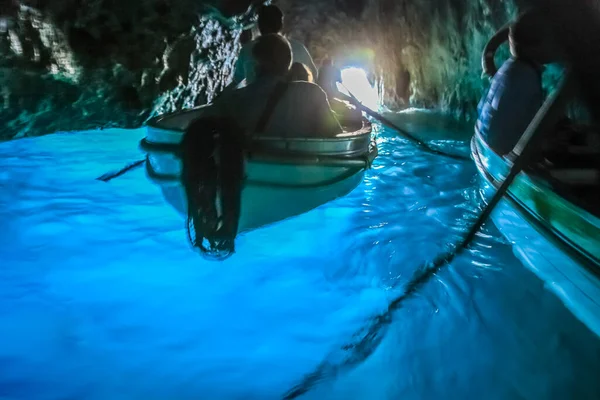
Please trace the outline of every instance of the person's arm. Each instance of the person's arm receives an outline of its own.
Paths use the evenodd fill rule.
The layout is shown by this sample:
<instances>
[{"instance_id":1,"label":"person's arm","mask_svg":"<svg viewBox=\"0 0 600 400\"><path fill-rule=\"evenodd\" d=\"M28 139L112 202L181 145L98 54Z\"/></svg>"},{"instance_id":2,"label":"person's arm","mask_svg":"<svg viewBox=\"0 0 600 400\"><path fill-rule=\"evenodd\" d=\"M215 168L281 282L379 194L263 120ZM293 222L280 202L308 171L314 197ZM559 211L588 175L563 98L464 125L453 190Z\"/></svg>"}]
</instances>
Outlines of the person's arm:
<instances>
[{"instance_id":1,"label":"person's arm","mask_svg":"<svg viewBox=\"0 0 600 400\"><path fill-rule=\"evenodd\" d=\"M495 64L494 59L495 54L499 46L508 40L510 27L511 23L507 23L494 34L490 39L484 48L481 61L482 63L483 74L484 74L492 78L496 73L498 69Z\"/></svg>"},{"instance_id":2,"label":"person's arm","mask_svg":"<svg viewBox=\"0 0 600 400\"><path fill-rule=\"evenodd\" d=\"M344 132L332 109L325 93L319 86L312 84L311 94L309 100L312 106L315 124L315 130L314 128L315 135L321 136L332 136Z\"/></svg>"},{"instance_id":3,"label":"person's arm","mask_svg":"<svg viewBox=\"0 0 600 400\"><path fill-rule=\"evenodd\" d=\"M227 115L232 102L234 101L235 95L233 95L232 90L227 90L227 87L216 97L213 100L208 106L203 109L202 117L223 117Z\"/></svg>"}]
</instances>

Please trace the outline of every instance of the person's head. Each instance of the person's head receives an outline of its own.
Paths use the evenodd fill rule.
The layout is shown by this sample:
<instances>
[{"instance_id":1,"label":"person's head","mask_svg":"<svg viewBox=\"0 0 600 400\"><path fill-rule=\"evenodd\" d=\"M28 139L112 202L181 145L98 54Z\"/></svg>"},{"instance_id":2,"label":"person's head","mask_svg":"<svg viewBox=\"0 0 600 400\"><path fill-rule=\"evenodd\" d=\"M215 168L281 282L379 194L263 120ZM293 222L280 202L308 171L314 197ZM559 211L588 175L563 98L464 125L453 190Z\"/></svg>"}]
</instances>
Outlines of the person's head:
<instances>
[{"instance_id":1,"label":"person's head","mask_svg":"<svg viewBox=\"0 0 600 400\"><path fill-rule=\"evenodd\" d=\"M336 88L336 82L342 82L341 75L341 71L335 64L333 59L328 55L321 61L321 66L318 72L318 84L324 88L327 87L331 87Z\"/></svg>"},{"instance_id":2,"label":"person's head","mask_svg":"<svg viewBox=\"0 0 600 400\"><path fill-rule=\"evenodd\" d=\"M511 53L515 58L523 58L541 64L546 64L558 59L558 54L557 49L554 43L553 32L551 28L549 19L539 10L528 10L519 15L515 22L511 26L509 32L509 41Z\"/></svg>"},{"instance_id":3,"label":"person's head","mask_svg":"<svg viewBox=\"0 0 600 400\"><path fill-rule=\"evenodd\" d=\"M260 34L263 35L278 33L283 29L283 13L277 6L271 5L260 7L258 14L258 26Z\"/></svg>"},{"instance_id":4,"label":"person's head","mask_svg":"<svg viewBox=\"0 0 600 400\"><path fill-rule=\"evenodd\" d=\"M294 62L291 66L288 75L288 79L291 81L298 81L315 82L311 71L304 63Z\"/></svg>"},{"instance_id":5,"label":"person's head","mask_svg":"<svg viewBox=\"0 0 600 400\"><path fill-rule=\"evenodd\" d=\"M321 66L324 67L332 66L333 65L333 61L331 57L328 55L326 55L322 61Z\"/></svg>"},{"instance_id":6,"label":"person's head","mask_svg":"<svg viewBox=\"0 0 600 400\"><path fill-rule=\"evenodd\" d=\"M256 63L256 73L258 76L267 75L284 76L288 73L292 59L291 47L288 41L282 36L278 34L269 34L267 35L262 35L258 38L253 46L252 51L253 56Z\"/></svg>"},{"instance_id":7,"label":"person's head","mask_svg":"<svg viewBox=\"0 0 600 400\"><path fill-rule=\"evenodd\" d=\"M253 40L253 34L251 29L246 29L241 31L239 38L240 43L243 45Z\"/></svg>"}]
</instances>

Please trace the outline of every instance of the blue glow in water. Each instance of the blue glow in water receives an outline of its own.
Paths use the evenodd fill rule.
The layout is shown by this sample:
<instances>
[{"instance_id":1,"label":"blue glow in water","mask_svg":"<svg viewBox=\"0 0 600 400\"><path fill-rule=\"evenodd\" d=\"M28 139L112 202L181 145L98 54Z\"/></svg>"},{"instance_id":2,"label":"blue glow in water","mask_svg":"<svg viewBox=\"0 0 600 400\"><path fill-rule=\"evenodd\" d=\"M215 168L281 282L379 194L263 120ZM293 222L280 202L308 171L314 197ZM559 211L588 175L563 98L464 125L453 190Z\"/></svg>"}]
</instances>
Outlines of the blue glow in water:
<instances>
[{"instance_id":1,"label":"blue glow in water","mask_svg":"<svg viewBox=\"0 0 600 400\"><path fill-rule=\"evenodd\" d=\"M325 359L332 356L368 318L382 311L422 261L447 248L466 228L476 209L475 166L423 153L385 129L379 137L380 155L363 184L349 195L302 215L239 237L237 255L222 263L206 262L188 248L182 218L164 202L159 189L148 181L140 169L105 184L93 178L141 157L136 147L141 131L108 130L19 140L0 145L0 335L0 399L277 399ZM519 398L534 399L599 398L600 343L518 261L490 224L479 236L473 250L455 260L394 314L394 321L379 348L364 364L306 393L306 399L412 399Z\"/></svg>"}]
</instances>

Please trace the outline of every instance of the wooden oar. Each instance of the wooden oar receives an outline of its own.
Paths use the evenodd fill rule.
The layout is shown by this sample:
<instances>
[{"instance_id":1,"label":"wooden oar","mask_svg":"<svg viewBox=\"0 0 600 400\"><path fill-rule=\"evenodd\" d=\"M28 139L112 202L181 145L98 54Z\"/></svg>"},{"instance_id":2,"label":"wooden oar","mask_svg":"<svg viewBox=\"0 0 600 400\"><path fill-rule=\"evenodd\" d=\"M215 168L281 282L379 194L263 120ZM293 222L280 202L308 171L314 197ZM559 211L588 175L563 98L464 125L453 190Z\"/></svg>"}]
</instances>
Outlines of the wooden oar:
<instances>
[{"instance_id":1,"label":"wooden oar","mask_svg":"<svg viewBox=\"0 0 600 400\"><path fill-rule=\"evenodd\" d=\"M470 160L470 157L462 155L447 153L436 149L428 145L411 133L395 124L391 121L380 114L363 105L352 93L347 87L341 84L348 92L350 96L345 96L344 94L340 93L347 100L368 115L379 121L383 124L395 130L415 144L427 151L431 153L455 159L460 160Z\"/></svg>"}]
</instances>

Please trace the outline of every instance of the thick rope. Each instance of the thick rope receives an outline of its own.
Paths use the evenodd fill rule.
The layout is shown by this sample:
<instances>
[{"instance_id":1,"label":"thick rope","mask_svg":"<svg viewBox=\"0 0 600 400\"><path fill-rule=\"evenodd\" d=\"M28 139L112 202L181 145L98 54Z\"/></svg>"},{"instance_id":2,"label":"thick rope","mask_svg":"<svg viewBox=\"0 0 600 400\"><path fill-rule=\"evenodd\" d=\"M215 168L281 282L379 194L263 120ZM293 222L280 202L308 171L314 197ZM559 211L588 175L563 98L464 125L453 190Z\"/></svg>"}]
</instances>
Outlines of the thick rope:
<instances>
[{"instance_id":1,"label":"thick rope","mask_svg":"<svg viewBox=\"0 0 600 400\"><path fill-rule=\"evenodd\" d=\"M113 179L118 177L128 172L129 171L141 166L145 163L146 159L144 159L133 162L129 164L117 171L108 172L95 179L105 182L108 182Z\"/></svg>"},{"instance_id":2,"label":"thick rope","mask_svg":"<svg viewBox=\"0 0 600 400\"><path fill-rule=\"evenodd\" d=\"M421 286L427 282L443 267L451 262L469 246L484 223L488 219L495 207L503 197L515 178L530 161L534 154L535 146L543 133L548 131L557 122L566 97L567 78L564 78L555 91L546 101L533 120L515 147L516 155L512 166L508 174L493 196L464 237L454 246L454 250L439 255L432 261L421 265L406 286L404 292L391 301L385 312L373 318L361 329L352 336L356 339L340 348L343 352L348 352L341 361L333 362L325 360L317 367L315 371L305 376L302 382L294 387L283 396L285 400L294 399L304 394L321 381L329 380L363 362L376 350L385 335L386 329L391 324L393 312L400 308L404 301L416 292Z\"/></svg>"}]
</instances>

